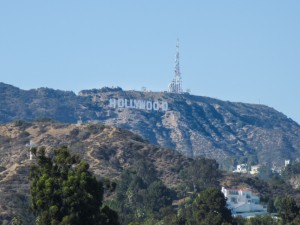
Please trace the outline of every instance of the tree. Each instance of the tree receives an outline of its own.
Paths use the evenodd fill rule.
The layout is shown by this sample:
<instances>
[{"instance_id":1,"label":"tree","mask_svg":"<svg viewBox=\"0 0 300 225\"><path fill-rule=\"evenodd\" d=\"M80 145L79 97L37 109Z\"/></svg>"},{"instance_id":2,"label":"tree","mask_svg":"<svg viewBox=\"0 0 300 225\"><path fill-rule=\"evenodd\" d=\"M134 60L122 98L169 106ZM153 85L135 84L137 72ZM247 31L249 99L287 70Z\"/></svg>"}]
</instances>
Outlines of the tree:
<instances>
[{"instance_id":1,"label":"tree","mask_svg":"<svg viewBox=\"0 0 300 225\"><path fill-rule=\"evenodd\" d=\"M276 208L274 204L274 200L273 199L269 199L267 206L267 212L270 213L275 213L276 212Z\"/></svg>"},{"instance_id":2,"label":"tree","mask_svg":"<svg viewBox=\"0 0 300 225\"><path fill-rule=\"evenodd\" d=\"M278 223L277 219L273 218L269 215L260 215L262 216L257 216L250 218L246 220L245 225L262 225L260 224L267 225L274 225L278 224Z\"/></svg>"},{"instance_id":3,"label":"tree","mask_svg":"<svg viewBox=\"0 0 300 225\"><path fill-rule=\"evenodd\" d=\"M160 220L164 215L164 210L171 206L173 199L176 197L174 191L168 188L157 178L156 171L152 163L144 160L140 160L131 168L127 169L122 172L121 177L116 189L116 195L112 204L119 214L122 224L140 224L155 224L154 221Z\"/></svg>"},{"instance_id":4,"label":"tree","mask_svg":"<svg viewBox=\"0 0 300 225\"><path fill-rule=\"evenodd\" d=\"M265 166L261 166L259 169L259 178L263 180L270 180L274 175L273 171L271 170L271 166L269 165L263 165Z\"/></svg>"},{"instance_id":5,"label":"tree","mask_svg":"<svg viewBox=\"0 0 300 225\"><path fill-rule=\"evenodd\" d=\"M12 219L12 223L10 224L15 225L22 225L23 222L22 221L19 217L15 217Z\"/></svg>"},{"instance_id":6,"label":"tree","mask_svg":"<svg viewBox=\"0 0 300 225\"><path fill-rule=\"evenodd\" d=\"M295 163L288 164L284 169L282 172L282 177L286 180L288 180L293 177L300 174L300 162L293 162Z\"/></svg>"},{"instance_id":7,"label":"tree","mask_svg":"<svg viewBox=\"0 0 300 225\"><path fill-rule=\"evenodd\" d=\"M31 187L32 209L37 218L36 225L65 225L69 224L76 225L87 224L91 225L102 224L119 224L116 221L117 215L107 208L101 209L103 198L103 184L95 178L89 170L89 165L85 161L81 161L78 156L72 156L67 147L63 146L54 150L52 157L46 156L45 149L41 148L37 151L33 151L37 158L37 164L32 166L30 173L30 178L32 182ZM114 218L115 223L110 223L110 217L112 214Z\"/></svg>"},{"instance_id":8,"label":"tree","mask_svg":"<svg viewBox=\"0 0 300 225\"><path fill-rule=\"evenodd\" d=\"M199 192L204 190L209 187L219 187L219 183L218 179L222 176L218 168L219 167L218 163L215 160L211 159L199 158L194 160L193 161L187 168L183 169L180 173L181 178L185 181L185 183L190 191Z\"/></svg>"},{"instance_id":9,"label":"tree","mask_svg":"<svg viewBox=\"0 0 300 225\"><path fill-rule=\"evenodd\" d=\"M280 203L280 208L279 215L281 218L283 222L283 224L287 224L291 222L297 218L298 216L299 218L299 208L296 203L294 199L292 197L288 196L284 198L283 198Z\"/></svg>"},{"instance_id":10,"label":"tree","mask_svg":"<svg viewBox=\"0 0 300 225\"><path fill-rule=\"evenodd\" d=\"M204 191L200 193L194 201L192 205L192 218L188 218L188 224L193 225L212 225L231 224L233 219L230 210L226 206L226 200L223 194L219 189L215 188L209 188Z\"/></svg>"},{"instance_id":11,"label":"tree","mask_svg":"<svg viewBox=\"0 0 300 225\"><path fill-rule=\"evenodd\" d=\"M154 181L148 186L147 191L145 195L145 205L147 209L152 210L156 212L159 212L160 209L164 207L172 204L172 200L173 194L170 189L169 189L160 181Z\"/></svg>"}]
</instances>

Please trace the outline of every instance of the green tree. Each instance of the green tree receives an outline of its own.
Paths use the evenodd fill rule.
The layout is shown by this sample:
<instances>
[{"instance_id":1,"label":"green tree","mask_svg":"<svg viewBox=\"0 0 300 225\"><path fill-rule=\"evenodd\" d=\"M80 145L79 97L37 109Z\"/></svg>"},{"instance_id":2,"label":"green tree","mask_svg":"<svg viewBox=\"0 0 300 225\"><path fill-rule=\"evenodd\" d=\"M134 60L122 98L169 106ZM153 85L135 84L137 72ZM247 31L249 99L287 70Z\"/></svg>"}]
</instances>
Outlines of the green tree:
<instances>
[{"instance_id":1,"label":"green tree","mask_svg":"<svg viewBox=\"0 0 300 225\"><path fill-rule=\"evenodd\" d=\"M181 178L185 181L185 183L190 191L199 192L204 190L208 188L209 187L219 187L219 181L218 181L221 176L221 174L218 168L219 167L218 163L215 160L211 159L200 158L193 160L193 161L187 168L183 169L180 173Z\"/></svg>"},{"instance_id":2,"label":"green tree","mask_svg":"<svg viewBox=\"0 0 300 225\"><path fill-rule=\"evenodd\" d=\"M215 188L209 188L204 191L199 194L199 195L194 201L192 205L192 218L187 218L188 224L193 225L212 225L231 224L233 220L230 210L226 206L226 200L223 194L219 189Z\"/></svg>"},{"instance_id":3,"label":"green tree","mask_svg":"<svg viewBox=\"0 0 300 225\"><path fill-rule=\"evenodd\" d=\"M145 205L147 209L152 210L156 212L159 212L160 209L164 207L172 204L172 198L174 197L172 191L168 188L160 181L154 181L148 186L147 191L145 195Z\"/></svg>"},{"instance_id":4,"label":"green tree","mask_svg":"<svg viewBox=\"0 0 300 225\"><path fill-rule=\"evenodd\" d=\"M287 180L295 176L300 174L300 162L296 162L292 163L286 166L282 172L282 177L286 180Z\"/></svg>"},{"instance_id":5,"label":"green tree","mask_svg":"<svg viewBox=\"0 0 300 225\"><path fill-rule=\"evenodd\" d=\"M118 211L122 224L136 223L147 224L153 224L154 222L159 220L165 215L164 210L171 205L175 195L174 191L168 188L157 178L156 171L152 163L144 160L140 160L131 168L123 171L119 182L116 189L116 195L114 200L112 203L113 207Z\"/></svg>"},{"instance_id":6,"label":"green tree","mask_svg":"<svg viewBox=\"0 0 300 225\"><path fill-rule=\"evenodd\" d=\"M267 212L270 213L275 213L276 212L276 208L274 204L274 200L273 199L269 199L267 206Z\"/></svg>"},{"instance_id":7,"label":"green tree","mask_svg":"<svg viewBox=\"0 0 300 225\"><path fill-rule=\"evenodd\" d=\"M22 225L23 222L22 221L19 217L15 217L12 219L12 223L10 224L15 225Z\"/></svg>"},{"instance_id":8,"label":"green tree","mask_svg":"<svg viewBox=\"0 0 300 225\"><path fill-rule=\"evenodd\" d=\"M277 219L272 218L270 215L263 215L261 216L257 216L247 219L245 225L277 225L278 223Z\"/></svg>"},{"instance_id":9,"label":"green tree","mask_svg":"<svg viewBox=\"0 0 300 225\"><path fill-rule=\"evenodd\" d=\"M261 166L259 169L259 178L263 180L270 180L273 176L274 175L271 169L272 167L269 165L263 165L265 166Z\"/></svg>"},{"instance_id":10,"label":"green tree","mask_svg":"<svg viewBox=\"0 0 300 225\"><path fill-rule=\"evenodd\" d=\"M279 215L281 218L283 222L283 224L287 224L291 222L297 218L298 216L299 218L299 208L296 203L294 199L292 197L288 196L284 198L283 198L280 203L280 208Z\"/></svg>"},{"instance_id":11,"label":"green tree","mask_svg":"<svg viewBox=\"0 0 300 225\"><path fill-rule=\"evenodd\" d=\"M105 207L101 209L103 198L103 184L95 178L89 170L89 166L85 161L81 161L78 156L72 156L67 147L63 146L54 150L52 157L46 156L45 149L41 148L37 151L33 151L36 155L37 159L37 163L33 165L30 172L31 186L32 209L37 218L36 221L37 225L78 225L87 224L91 225L98 224L117 224L117 215ZM109 220L115 221L113 223Z\"/></svg>"}]
</instances>

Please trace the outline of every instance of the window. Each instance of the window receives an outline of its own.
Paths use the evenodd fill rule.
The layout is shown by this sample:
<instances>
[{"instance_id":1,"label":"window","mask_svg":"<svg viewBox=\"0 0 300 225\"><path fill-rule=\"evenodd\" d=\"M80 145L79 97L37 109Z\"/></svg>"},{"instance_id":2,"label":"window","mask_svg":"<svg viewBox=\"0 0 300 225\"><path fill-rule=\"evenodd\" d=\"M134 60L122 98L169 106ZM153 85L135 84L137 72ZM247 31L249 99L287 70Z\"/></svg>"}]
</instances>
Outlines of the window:
<instances>
[{"instance_id":1,"label":"window","mask_svg":"<svg viewBox=\"0 0 300 225\"><path fill-rule=\"evenodd\" d=\"M237 203L237 199L234 197L232 197L231 200L231 202L236 203Z\"/></svg>"}]
</instances>

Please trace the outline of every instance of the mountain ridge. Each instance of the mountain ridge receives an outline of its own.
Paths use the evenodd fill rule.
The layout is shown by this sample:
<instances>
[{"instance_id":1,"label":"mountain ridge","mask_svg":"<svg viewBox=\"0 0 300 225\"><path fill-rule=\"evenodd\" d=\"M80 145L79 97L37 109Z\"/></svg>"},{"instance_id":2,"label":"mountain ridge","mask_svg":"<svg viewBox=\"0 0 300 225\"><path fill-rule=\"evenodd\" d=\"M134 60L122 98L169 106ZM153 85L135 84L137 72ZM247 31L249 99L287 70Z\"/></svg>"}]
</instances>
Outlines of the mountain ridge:
<instances>
[{"instance_id":1,"label":"mountain ridge","mask_svg":"<svg viewBox=\"0 0 300 225\"><path fill-rule=\"evenodd\" d=\"M176 94L160 92L148 92L124 91L120 88L108 88L84 90L77 95L73 92L68 92L46 88L33 89L26 91L1 83L0 88L0 102L1 106L0 113L0 124L18 119L31 121L41 118L48 118L67 123L77 123L80 117L85 122L98 122L127 129L158 145L169 148L173 148L189 157L200 156L217 159L222 166L228 169L237 163L247 162L251 164L261 163L279 166L283 165L285 159L294 159L300 157L300 125L283 114L270 107L264 105L224 101L207 97L184 94ZM110 98L139 99L155 101L167 101L169 107L168 111L151 111L126 108L109 108L109 102Z\"/></svg>"}]
</instances>

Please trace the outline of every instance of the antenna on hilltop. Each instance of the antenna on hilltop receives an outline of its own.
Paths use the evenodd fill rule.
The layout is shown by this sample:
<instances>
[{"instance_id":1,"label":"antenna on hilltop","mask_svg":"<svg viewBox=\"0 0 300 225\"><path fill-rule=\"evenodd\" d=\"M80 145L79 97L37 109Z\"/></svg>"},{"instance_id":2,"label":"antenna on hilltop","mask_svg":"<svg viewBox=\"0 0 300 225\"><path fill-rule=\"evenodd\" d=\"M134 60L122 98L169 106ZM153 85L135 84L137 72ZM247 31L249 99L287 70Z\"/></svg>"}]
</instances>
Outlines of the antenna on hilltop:
<instances>
[{"instance_id":1,"label":"antenna on hilltop","mask_svg":"<svg viewBox=\"0 0 300 225\"><path fill-rule=\"evenodd\" d=\"M171 93L176 93L180 94L183 93L182 85L182 81L180 69L179 54L179 39L177 39L176 51L175 64L174 73L174 77L172 81L169 85L169 87L168 91Z\"/></svg>"},{"instance_id":2,"label":"antenna on hilltop","mask_svg":"<svg viewBox=\"0 0 300 225\"><path fill-rule=\"evenodd\" d=\"M77 125L81 125L83 123L82 118L83 117L79 116L79 120L77 120Z\"/></svg>"},{"instance_id":3,"label":"antenna on hilltop","mask_svg":"<svg viewBox=\"0 0 300 225\"><path fill-rule=\"evenodd\" d=\"M27 145L25 146L29 148L29 160L32 160L33 159L32 148L36 148L37 147L36 143L35 145L31 139L29 144L25 144Z\"/></svg>"}]
</instances>

